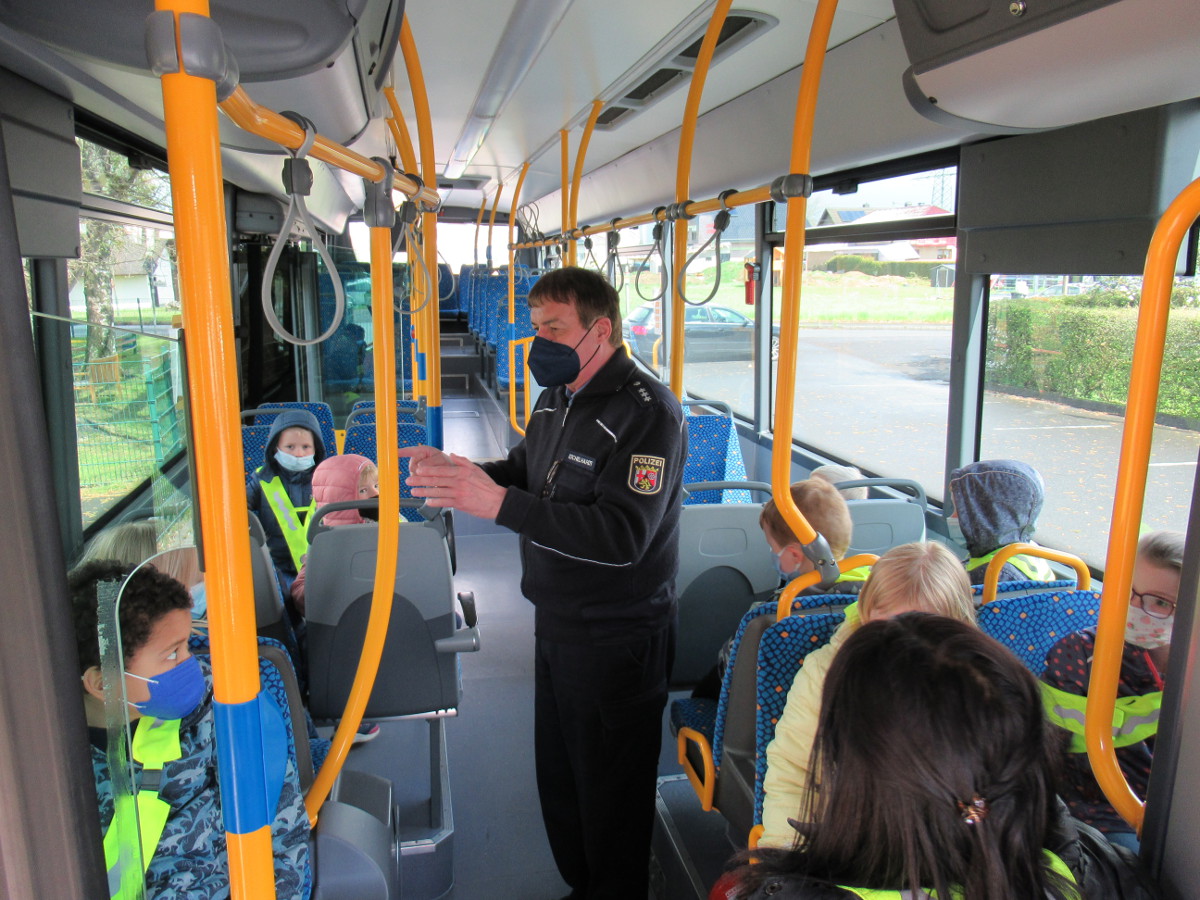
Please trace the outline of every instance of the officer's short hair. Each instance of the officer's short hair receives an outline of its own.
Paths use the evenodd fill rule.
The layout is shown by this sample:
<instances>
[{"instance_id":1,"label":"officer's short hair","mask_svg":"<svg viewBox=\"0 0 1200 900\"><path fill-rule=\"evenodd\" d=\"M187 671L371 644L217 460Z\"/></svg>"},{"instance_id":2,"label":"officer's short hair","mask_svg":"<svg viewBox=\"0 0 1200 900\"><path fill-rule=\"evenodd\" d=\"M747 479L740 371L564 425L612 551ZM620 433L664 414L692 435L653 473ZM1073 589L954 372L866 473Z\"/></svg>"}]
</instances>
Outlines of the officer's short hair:
<instances>
[{"instance_id":1,"label":"officer's short hair","mask_svg":"<svg viewBox=\"0 0 1200 900\"><path fill-rule=\"evenodd\" d=\"M599 273L580 267L567 266L547 273L540 277L529 290L528 300L530 307L539 307L546 301L572 304L584 328L590 327L600 318L608 318L612 326L609 342L614 348L622 344L622 322L618 294L609 282Z\"/></svg>"}]
</instances>

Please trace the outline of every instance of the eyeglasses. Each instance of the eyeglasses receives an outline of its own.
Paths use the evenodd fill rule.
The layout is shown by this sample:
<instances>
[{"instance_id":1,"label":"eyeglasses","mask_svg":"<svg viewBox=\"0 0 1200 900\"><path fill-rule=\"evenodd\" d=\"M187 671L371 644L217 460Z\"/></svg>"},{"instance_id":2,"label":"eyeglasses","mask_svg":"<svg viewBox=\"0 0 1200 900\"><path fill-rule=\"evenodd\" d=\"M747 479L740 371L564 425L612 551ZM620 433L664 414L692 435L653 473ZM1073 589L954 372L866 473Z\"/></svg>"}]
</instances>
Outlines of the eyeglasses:
<instances>
[{"instance_id":1,"label":"eyeglasses","mask_svg":"<svg viewBox=\"0 0 1200 900\"><path fill-rule=\"evenodd\" d=\"M1164 619L1172 616L1176 608L1176 601L1151 593L1141 593L1131 588L1131 600L1136 600L1139 607L1148 615L1154 618Z\"/></svg>"}]
</instances>

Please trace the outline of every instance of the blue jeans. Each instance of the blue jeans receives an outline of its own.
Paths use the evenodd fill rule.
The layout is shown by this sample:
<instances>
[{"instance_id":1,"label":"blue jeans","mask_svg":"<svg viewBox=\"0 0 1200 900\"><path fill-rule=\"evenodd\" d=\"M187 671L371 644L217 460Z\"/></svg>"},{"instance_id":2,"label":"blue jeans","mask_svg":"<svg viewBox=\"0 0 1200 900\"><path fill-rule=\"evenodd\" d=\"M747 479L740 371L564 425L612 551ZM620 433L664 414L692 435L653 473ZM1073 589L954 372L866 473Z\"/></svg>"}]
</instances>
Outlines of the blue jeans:
<instances>
[{"instance_id":1,"label":"blue jeans","mask_svg":"<svg viewBox=\"0 0 1200 900\"><path fill-rule=\"evenodd\" d=\"M1109 842L1115 845L1124 847L1136 853L1140 851L1140 842L1136 834L1131 832L1110 832L1105 835Z\"/></svg>"}]
</instances>

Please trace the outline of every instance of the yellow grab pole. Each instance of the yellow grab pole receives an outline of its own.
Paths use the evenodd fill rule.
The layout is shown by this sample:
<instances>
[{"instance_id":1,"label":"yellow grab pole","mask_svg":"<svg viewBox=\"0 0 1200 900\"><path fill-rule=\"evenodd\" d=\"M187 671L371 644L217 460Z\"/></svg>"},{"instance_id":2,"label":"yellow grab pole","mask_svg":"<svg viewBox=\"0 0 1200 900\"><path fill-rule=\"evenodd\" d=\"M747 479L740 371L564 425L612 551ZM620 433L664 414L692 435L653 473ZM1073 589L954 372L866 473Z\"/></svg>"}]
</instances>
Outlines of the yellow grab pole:
<instances>
[{"instance_id":1,"label":"yellow grab pole","mask_svg":"<svg viewBox=\"0 0 1200 900\"><path fill-rule=\"evenodd\" d=\"M389 86L384 88L384 94L392 114L388 121L393 132L401 162L407 173L415 173L417 169L416 157L408 128L393 88Z\"/></svg>"},{"instance_id":2,"label":"yellow grab pole","mask_svg":"<svg viewBox=\"0 0 1200 900\"><path fill-rule=\"evenodd\" d=\"M426 422L428 442L439 449L444 445L441 375L439 301L440 283L438 272L436 212L424 211L422 215L425 259L425 267L428 273L427 300L420 320L421 356L418 361L423 370L420 374L427 398ZM425 184L436 184L436 164L429 101L419 57L407 16L402 21L400 41L413 98L416 119L422 178Z\"/></svg>"},{"instance_id":3,"label":"yellow grab pole","mask_svg":"<svg viewBox=\"0 0 1200 900\"><path fill-rule=\"evenodd\" d=\"M170 170L184 329L192 422L191 441L196 468L197 515L204 542L206 583L217 733L222 738L237 734L231 713L248 711L260 693L255 614L241 452L236 348L234 343L228 246L215 81L181 71L161 75L165 128ZM275 897L275 886L270 822L245 833L227 832L232 897L241 900ZM238 724L249 726L227 751L232 770L221 765L232 798L238 796L235 787L254 791L253 778L242 784L242 769L262 771L260 736L258 760L241 758L247 742L252 749L258 720L256 711L251 722L238 717ZM209 16L208 0L156 0L156 10L175 15L177 43L179 14Z\"/></svg>"},{"instance_id":4,"label":"yellow grab pole","mask_svg":"<svg viewBox=\"0 0 1200 900\"><path fill-rule=\"evenodd\" d=\"M1175 265L1183 239L1200 213L1200 178L1185 188L1167 208L1156 228L1147 255L1122 440L1097 635L1086 708L1085 737L1089 760L1100 787L1117 812L1140 832L1145 805L1131 790L1117 762L1111 729L1122 656L1125 629L1155 418Z\"/></svg>"},{"instance_id":5,"label":"yellow grab pole","mask_svg":"<svg viewBox=\"0 0 1200 900\"><path fill-rule=\"evenodd\" d=\"M781 338L777 372L772 457L772 487L774 500L787 525L801 543L808 544L815 539L816 533L797 507L789 492L801 285L805 244L807 196L790 196L787 200L782 292ZM803 65L795 118L790 163L791 175L810 175L812 132L822 68L838 0L818 0Z\"/></svg>"},{"instance_id":6,"label":"yellow grab pole","mask_svg":"<svg viewBox=\"0 0 1200 900\"><path fill-rule=\"evenodd\" d=\"M593 102L576 155L576 159L571 182L569 204L569 221L564 226L564 230L575 231L577 224L577 212L581 181L587 152L590 141L595 125L603 106L603 102L597 99ZM577 250L573 243L572 258L572 264L576 264Z\"/></svg>"},{"instance_id":7,"label":"yellow grab pole","mask_svg":"<svg viewBox=\"0 0 1200 900\"><path fill-rule=\"evenodd\" d=\"M733 0L718 0L702 42L691 78L680 135L680 142L677 163L676 202L681 205L687 202L690 189L690 175L698 113L706 78L720 33ZM685 219L677 219L674 236L671 282L675 290L671 300L670 388L679 399L683 397L684 349L684 311L686 291L684 280L684 264L687 255L688 229ZM719 269L720 258L715 262Z\"/></svg>"},{"instance_id":8,"label":"yellow grab pole","mask_svg":"<svg viewBox=\"0 0 1200 900\"><path fill-rule=\"evenodd\" d=\"M527 160L522 166L514 192L511 204L508 226L508 328L505 338L508 342L509 389L508 394L509 419L512 428L524 437L524 429L519 426L516 415L516 394L518 385L516 361L517 344L515 326L515 250L513 243L517 214L523 184L531 164ZM527 398L529 390L528 382L524 381L524 392Z\"/></svg>"},{"instance_id":9,"label":"yellow grab pole","mask_svg":"<svg viewBox=\"0 0 1200 900\"><path fill-rule=\"evenodd\" d=\"M386 415L384 411L397 409L394 339L391 230L386 227L371 227L372 310L374 337L373 357L376 376L376 420L379 487L379 525L374 590L362 651L345 710L325 762L309 790L305 802L310 820L315 824L321 806L327 797L346 759L372 691L385 644L395 585L400 513L399 502L398 429L395 415Z\"/></svg>"},{"instance_id":10,"label":"yellow grab pole","mask_svg":"<svg viewBox=\"0 0 1200 900\"><path fill-rule=\"evenodd\" d=\"M292 149L301 147L305 139L305 132L297 123L254 102L242 87L238 87L219 106L233 122L246 131ZM382 167L377 163L318 134L310 152L312 157L351 173L375 182L379 182L384 175ZM435 206L441 201L435 190L427 186L418 190L415 181L400 175L394 175L393 188L420 202Z\"/></svg>"},{"instance_id":11,"label":"yellow grab pole","mask_svg":"<svg viewBox=\"0 0 1200 900\"><path fill-rule=\"evenodd\" d=\"M822 574L818 571L813 570L791 580L781 592L777 604L776 616L779 621L791 615L791 606L795 598L804 590L820 583ZM873 554L859 554L837 561L838 570L843 573L862 566L873 565L879 558Z\"/></svg>"},{"instance_id":12,"label":"yellow grab pole","mask_svg":"<svg viewBox=\"0 0 1200 900\"><path fill-rule=\"evenodd\" d=\"M1074 555L1033 544L1017 543L1008 545L997 552L987 566L981 602L981 606L996 599L1000 574L1006 562L1014 556L1021 555L1029 555L1056 561L1072 567L1075 571L1077 580L1077 589L1088 590L1090 586L1090 572L1083 560Z\"/></svg>"},{"instance_id":13,"label":"yellow grab pole","mask_svg":"<svg viewBox=\"0 0 1200 900\"><path fill-rule=\"evenodd\" d=\"M567 130L561 129L559 133L560 139L561 179L561 210L562 224L561 229L564 235L568 234L571 229L570 220L569 197L569 136ZM575 244L572 240L566 248L567 257L562 261L564 265L575 265L577 258L577 249Z\"/></svg>"}]
</instances>

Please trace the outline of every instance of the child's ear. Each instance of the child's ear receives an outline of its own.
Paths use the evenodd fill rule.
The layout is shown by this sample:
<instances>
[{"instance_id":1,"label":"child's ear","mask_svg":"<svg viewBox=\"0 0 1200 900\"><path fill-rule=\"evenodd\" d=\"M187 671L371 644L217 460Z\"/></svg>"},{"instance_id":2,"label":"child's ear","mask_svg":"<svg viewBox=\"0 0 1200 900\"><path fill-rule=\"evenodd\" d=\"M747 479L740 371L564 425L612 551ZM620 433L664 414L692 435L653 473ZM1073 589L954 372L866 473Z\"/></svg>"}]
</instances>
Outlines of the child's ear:
<instances>
[{"instance_id":1,"label":"child's ear","mask_svg":"<svg viewBox=\"0 0 1200 900\"><path fill-rule=\"evenodd\" d=\"M105 698L103 677L98 666L91 666L83 673L82 680L85 692L103 702Z\"/></svg>"}]
</instances>

